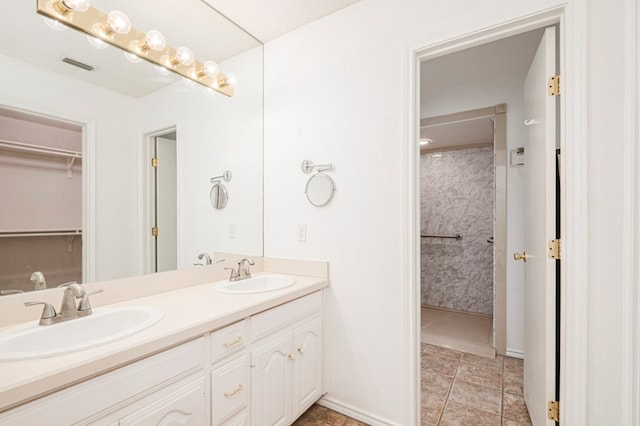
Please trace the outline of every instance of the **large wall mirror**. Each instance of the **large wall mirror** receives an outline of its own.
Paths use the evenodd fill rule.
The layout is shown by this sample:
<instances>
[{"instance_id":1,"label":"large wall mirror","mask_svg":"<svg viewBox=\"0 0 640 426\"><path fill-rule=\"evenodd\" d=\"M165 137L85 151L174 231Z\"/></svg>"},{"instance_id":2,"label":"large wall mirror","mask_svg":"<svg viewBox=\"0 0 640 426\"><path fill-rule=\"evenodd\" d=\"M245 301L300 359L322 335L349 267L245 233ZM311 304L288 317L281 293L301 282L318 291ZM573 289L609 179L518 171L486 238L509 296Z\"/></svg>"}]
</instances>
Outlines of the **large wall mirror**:
<instances>
[{"instance_id":1,"label":"large wall mirror","mask_svg":"<svg viewBox=\"0 0 640 426\"><path fill-rule=\"evenodd\" d=\"M48 289L70 281L102 281L173 269L191 268L204 261L201 253L225 252L261 256L263 251L263 48L261 43L218 13L203 0L132 1L116 0L91 0L91 6L107 13L115 9L126 13L136 30L160 30L171 47L189 47L198 61L213 60L225 74L235 75L234 96L228 97L144 61L139 62L114 46L98 46L81 32L68 28L63 31L36 13L36 0L2 0L4 23L0 30L0 169L2 208L0 214L0 290L30 291L43 286L35 272L42 272ZM234 179L225 183L230 197L224 209L212 209L210 202L211 178L230 169Z\"/></svg>"}]
</instances>

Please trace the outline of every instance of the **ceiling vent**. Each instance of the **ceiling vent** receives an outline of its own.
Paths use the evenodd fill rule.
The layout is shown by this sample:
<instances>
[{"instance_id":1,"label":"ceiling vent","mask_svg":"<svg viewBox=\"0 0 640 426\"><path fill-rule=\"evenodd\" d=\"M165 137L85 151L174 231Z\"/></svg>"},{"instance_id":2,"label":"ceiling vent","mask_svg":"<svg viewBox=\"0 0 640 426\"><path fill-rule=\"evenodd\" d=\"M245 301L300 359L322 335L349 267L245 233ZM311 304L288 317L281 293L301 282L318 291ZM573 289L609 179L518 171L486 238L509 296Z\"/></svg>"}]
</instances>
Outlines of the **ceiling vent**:
<instances>
[{"instance_id":1,"label":"ceiling vent","mask_svg":"<svg viewBox=\"0 0 640 426\"><path fill-rule=\"evenodd\" d=\"M94 67L84 63L75 60L67 57L66 57L62 59L62 62L66 63L73 66L80 68L87 71L94 71L95 69Z\"/></svg>"}]
</instances>

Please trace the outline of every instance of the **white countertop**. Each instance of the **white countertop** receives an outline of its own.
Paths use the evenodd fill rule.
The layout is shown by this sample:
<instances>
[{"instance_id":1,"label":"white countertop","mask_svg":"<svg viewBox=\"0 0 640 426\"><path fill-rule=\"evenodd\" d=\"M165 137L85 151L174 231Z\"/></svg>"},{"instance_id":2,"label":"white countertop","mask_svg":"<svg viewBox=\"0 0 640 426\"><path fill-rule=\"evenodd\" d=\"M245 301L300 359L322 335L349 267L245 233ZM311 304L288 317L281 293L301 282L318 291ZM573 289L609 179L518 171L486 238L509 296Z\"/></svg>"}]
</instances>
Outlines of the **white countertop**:
<instances>
[{"instance_id":1,"label":"white countertop","mask_svg":"<svg viewBox=\"0 0 640 426\"><path fill-rule=\"evenodd\" d=\"M224 294L215 290L214 286L218 281L112 304L107 306L141 305L157 307L164 312L163 318L155 325L131 336L90 349L46 358L16 361L0 361L0 412L42 396L112 370L220 328L239 320L329 286L329 281L325 278L291 275L297 282L290 287L270 292L246 294Z\"/></svg>"}]
</instances>

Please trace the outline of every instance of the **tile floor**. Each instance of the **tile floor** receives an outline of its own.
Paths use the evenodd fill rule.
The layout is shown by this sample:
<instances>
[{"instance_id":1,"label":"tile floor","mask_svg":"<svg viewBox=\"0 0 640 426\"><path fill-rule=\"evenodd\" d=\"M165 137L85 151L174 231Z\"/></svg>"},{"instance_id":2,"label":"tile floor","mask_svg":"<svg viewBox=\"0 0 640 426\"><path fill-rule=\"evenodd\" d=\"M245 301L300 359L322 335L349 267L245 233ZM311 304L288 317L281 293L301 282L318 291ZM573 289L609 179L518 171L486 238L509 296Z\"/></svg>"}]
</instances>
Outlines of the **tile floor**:
<instances>
[{"instance_id":1,"label":"tile floor","mask_svg":"<svg viewBox=\"0 0 640 426\"><path fill-rule=\"evenodd\" d=\"M421 361L422 384L421 407L422 426L512 426L531 425L527 409L524 402L522 381L523 371L523 361L515 358L499 356L492 359L428 344L422 344ZM314 405L295 422L294 426L364 426L365 424L318 405Z\"/></svg>"},{"instance_id":2,"label":"tile floor","mask_svg":"<svg viewBox=\"0 0 640 426\"><path fill-rule=\"evenodd\" d=\"M449 310L425 306L421 307L421 341L425 343L443 346L463 351L491 357L495 356L495 349L492 344L493 330L493 317L488 315Z\"/></svg>"}]
</instances>

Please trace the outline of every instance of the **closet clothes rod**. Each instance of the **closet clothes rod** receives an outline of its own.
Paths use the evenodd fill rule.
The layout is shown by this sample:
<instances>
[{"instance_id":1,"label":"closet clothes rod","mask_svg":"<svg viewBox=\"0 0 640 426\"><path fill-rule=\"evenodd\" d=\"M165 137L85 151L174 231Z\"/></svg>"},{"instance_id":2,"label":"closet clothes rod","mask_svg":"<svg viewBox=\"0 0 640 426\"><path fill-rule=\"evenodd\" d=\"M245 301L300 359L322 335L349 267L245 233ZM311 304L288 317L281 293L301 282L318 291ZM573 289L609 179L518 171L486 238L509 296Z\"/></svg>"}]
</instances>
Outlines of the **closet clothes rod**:
<instances>
[{"instance_id":1,"label":"closet clothes rod","mask_svg":"<svg viewBox=\"0 0 640 426\"><path fill-rule=\"evenodd\" d=\"M82 152L73 151L59 148L49 147L6 140L0 140L0 148L4 148L10 150L51 156L75 159L82 159Z\"/></svg>"},{"instance_id":2,"label":"closet clothes rod","mask_svg":"<svg viewBox=\"0 0 640 426\"><path fill-rule=\"evenodd\" d=\"M458 240L462 239L462 235L458 234L454 234L456 235L421 235L421 238L437 238L450 239L454 239Z\"/></svg>"},{"instance_id":3,"label":"closet clothes rod","mask_svg":"<svg viewBox=\"0 0 640 426\"><path fill-rule=\"evenodd\" d=\"M0 238L13 237L25 237L48 236L82 236L82 230L78 229L72 230L55 230L49 231L45 230L13 231L0 231Z\"/></svg>"}]
</instances>

